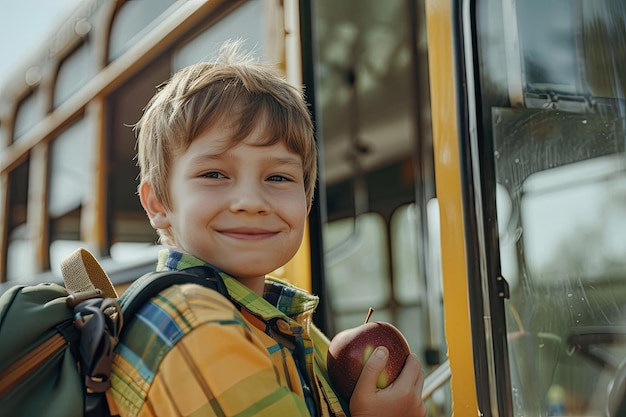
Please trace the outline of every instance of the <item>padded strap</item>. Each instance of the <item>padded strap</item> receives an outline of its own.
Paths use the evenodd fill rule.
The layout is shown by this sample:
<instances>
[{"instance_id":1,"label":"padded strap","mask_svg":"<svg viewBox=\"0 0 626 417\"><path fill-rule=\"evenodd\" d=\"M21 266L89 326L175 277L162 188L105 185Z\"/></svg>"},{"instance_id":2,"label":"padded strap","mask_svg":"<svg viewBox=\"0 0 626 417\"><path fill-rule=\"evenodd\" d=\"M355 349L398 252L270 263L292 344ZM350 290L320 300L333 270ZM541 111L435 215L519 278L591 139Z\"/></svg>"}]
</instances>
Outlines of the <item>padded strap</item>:
<instances>
[{"instance_id":1,"label":"padded strap","mask_svg":"<svg viewBox=\"0 0 626 417\"><path fill-rule=\"evenodd\" d=\"M61 262L61 269L66 289L72 293L89 291L97 288L102 290L104 297L118 298L118 295L110 279L96 258L87 250L83 248L79 248Z\"/></svg>"},{"instance_id":2,"label":"padded strap","mask_svg":"<svg viewBox=\"0 0 626 417\"><path fill-rule=\"evenodd\" d=\"M217 270L208 266L196 266L179 271L173 271L151 272L144 275L132 283L130 287L125 291L120 298L120 303L124 318L124 322L130 322L141 307L154 296L173 285L191 283L201 285L213 289L221 294L232 302L232 300L224 283Z\"/></svg>"}]
</instances>

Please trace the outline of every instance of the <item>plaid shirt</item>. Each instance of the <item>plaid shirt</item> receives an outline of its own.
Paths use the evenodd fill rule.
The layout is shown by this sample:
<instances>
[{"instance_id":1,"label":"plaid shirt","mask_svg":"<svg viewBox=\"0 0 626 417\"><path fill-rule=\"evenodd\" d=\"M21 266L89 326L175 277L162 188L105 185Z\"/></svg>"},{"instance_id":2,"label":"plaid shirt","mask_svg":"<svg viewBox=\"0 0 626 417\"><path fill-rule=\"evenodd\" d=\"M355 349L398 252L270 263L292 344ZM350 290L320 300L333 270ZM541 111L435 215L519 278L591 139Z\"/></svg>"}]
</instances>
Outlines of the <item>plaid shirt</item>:
<instances>
[{"instance_id":1,"label":"plaid shirt","mask_svg":"<svg viewBox=\"0 0 626 417\"><path fill-rule=\"evenodd\" d=\"M312 323L313 312L318 303L318 298L275 278L266 278L264 297L259 296L227 274L220 273L234 304L212 289L192 284L175 285L163 291L140 310L117 347L112 370L112 387L109 392L121 416L163 417L168 416L260 416L272 417L293 416L346 416L337 397L330 387L326 370L327 339ZM198 259L166 248L159 255L157 270L178 270L205 264Z\"/></svg>"}]
</instances>

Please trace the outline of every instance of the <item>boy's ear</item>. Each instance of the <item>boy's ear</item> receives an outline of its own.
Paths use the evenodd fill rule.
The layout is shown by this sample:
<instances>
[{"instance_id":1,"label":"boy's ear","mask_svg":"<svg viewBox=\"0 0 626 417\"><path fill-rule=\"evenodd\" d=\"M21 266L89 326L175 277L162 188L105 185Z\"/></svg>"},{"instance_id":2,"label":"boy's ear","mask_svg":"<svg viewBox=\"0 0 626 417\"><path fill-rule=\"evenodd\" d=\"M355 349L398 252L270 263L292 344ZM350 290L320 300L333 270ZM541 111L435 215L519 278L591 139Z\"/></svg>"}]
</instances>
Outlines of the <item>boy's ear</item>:
<instances>
[{"instance_id":1,"label":"boy's ear","mask_svg":"<svg viewBox=\"0 0 626 417\"><path fill-rule=\"evenodd\" d=\"M141 203L145 210L150 220L151 225L156 229L167 229L171 226L167 215L167 211L163 205L156 196L154 189L150 183L145 182L140 185L139 194Z\"/></svg>"}]
</instances>

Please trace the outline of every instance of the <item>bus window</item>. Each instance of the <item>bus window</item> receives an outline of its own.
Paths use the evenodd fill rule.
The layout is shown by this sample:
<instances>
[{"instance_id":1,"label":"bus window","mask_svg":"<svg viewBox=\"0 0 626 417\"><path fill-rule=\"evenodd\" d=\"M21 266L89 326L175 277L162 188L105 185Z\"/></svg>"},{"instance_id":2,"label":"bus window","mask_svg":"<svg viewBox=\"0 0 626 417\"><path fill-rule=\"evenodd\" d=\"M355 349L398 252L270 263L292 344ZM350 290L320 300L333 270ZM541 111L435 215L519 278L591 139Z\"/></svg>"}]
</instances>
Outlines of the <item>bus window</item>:
<instances>
[{"instance_id":1,"label":"bus window","mask_svg":"<svg viewBox=\"0 0 626 417\"><path fill-rule=\"evenodd\" d=\"M337 314L337 331L363 323L369 307L373 307L376 311L375 320L386 321L390 319L385 309L390 293L388 273L388 266L386 229L384 221L380 215L373 213L366 213L357 217L334 221L326 224L324 234L324 245L327 250L325 255L326 275L331 310Z\"/></svg>"},{"instance_id":2,"label":"bus window","mask_svg":"<svg viewBox=\"0 0 626 417\"><path fill-rule=\"evenodd\" d=\"M48 214L50 218L50 257L52 265L58 265L62 259L79 246L85 246L86 242L81 242L81 209L89 197L93 184L94 172L93 167L95 162L93 132L89 119L80 119L71 126L50 143L50 159L48 205ZM69 245L61 245L60 242L74 242Z\"/></svg>"},{"instance_id":3,"label":"bus window","mask_svg":"<svg viewBox=\"0 0 626 417\"><path fill-rule=\"evenodd\" d=\"M48 210L51 217L56 218L66 214L80 207L85 197L89 193L93 171L92 167L94 162L94 141L89 139L92 131L87 119L80 119L50 143L50 158L51 162L49 179L50 183L48 198Z\"/></svg>"},{"instance_id":4,"label":"bus window","mask_svg":"<svg viewBox=\"0 0 626 417\"><path fill-rule=\"evenodd\" d=\"M81 43L76 49L61 62L58 72L55 85L53 99L53 107L56 108L71 97L92 78L95 72L94 64L94 60L91 55L91 50L88 43Z\"/></svg>"},{"instance_id":5,"label":"bus window","mask_svg":"<svg viewBox=\"0 0 626 417\"><path fill-rule=\"evenodd\" d=\"M269 58L265 50L267 42L264 38L266 31L265 22L258 17L264 14L263 1L255 0L247 2L195 37L174 53L172 66L174 72L193 63L213 60L217 52L216 48L228 39L241 39L245 41L246 48L265 61Z\"/></svg>"},{"instance_id":6,"label":"bus window","mask_svg":"<svg viewBox=\"0 0 626 417\"><path fill-rule=\"evenodd\" d=\"M175 0L164 0L134 1L130 0L124 2L116 14L113 21L109 41L109 52L108 57L109 61L113 61L133 46L150 28L155 26L167 15L163 12L175 3Z\"/></svg>"},{"instance_id":7,"label":"bus window","mask_svg":"<svg viewBox=\"0 0 626 417\"><path fill-rule=\"evenodd\" d=\"M402 307L398 309L398 325L403 331L412 348L416 352L432 351L428 359L428 365L437 365L445 353L442 288L438 209L435 198L427 204L428 242L424 242L424 234L421 214L415 203L403 206L397 209L392 216L390 233L392 249L393 277L393 291L395 303ZM417 253L428 253L428 258L416 256ZM419 264L424 261L426 265Z\"/></svg>"},{"instance_id":8,"label":"bus window","mask_svg":"<svg viewBox=\"0 0 626 417\"><path fill-rule=\"evenodd\" d=\"M42 100L39 93L40 89L36 89L26 96L18 105L13 132L13 141L18 141L26 132L37 124L43 117L45 113Z\"/></svg>"},{"instance_id":9,"label":"bus window","mask_svg":"<svg viewBox=\"0 0 626 417\"><path fill-rule=\"evenodd\" d=\"M394 295L398 302L403 304L416 303L421 299L420 294L424 296L422 289L424 278L419 267L418 260L414 253L422 252L421 245L421 225L419 214L419 210L414 203L398 208L391 218L391 233L392 255L395 282L394 283Z\"/></svg>"}]
</instances>

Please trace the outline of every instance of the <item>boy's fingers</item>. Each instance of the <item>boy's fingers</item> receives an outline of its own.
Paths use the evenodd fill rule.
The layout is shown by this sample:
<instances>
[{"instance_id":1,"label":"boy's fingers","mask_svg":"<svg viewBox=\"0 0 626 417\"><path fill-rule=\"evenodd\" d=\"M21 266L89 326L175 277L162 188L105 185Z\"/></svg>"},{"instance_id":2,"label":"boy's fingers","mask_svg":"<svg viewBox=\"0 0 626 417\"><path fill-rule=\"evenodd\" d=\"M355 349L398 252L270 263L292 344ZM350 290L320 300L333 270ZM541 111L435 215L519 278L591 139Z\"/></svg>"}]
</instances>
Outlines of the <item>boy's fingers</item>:
<instances>
[{"instance_id":1,"label":"boy's fingers","mask_svg":"<svg viewBox=\"0 0 626 417\"><path fill-rule=\"evenodd\" d=\"M376 348L364 366L360 376L355 387L355 391L363 389L367 390L368 392L372 392L376 391L376 382L380 374L383 370L387 362L389 354L387 348L381 346Z\"/></svg>"},{"instance_id":2,"label":"boy's fingers","mask_svg":"<svg viewBox=\"0 0 626 417\"><path fill-rule=\"evenodd\" d=\"M423 386L423 380L424 376L421 364L418 359L415 353L411 353L407 358L402 371L398 377L397 381L398 380L416 387L420 389L420 393Z\"/></svg>"}]
</instances>

